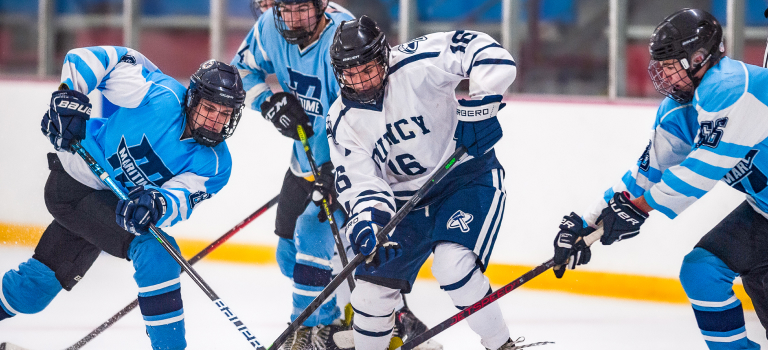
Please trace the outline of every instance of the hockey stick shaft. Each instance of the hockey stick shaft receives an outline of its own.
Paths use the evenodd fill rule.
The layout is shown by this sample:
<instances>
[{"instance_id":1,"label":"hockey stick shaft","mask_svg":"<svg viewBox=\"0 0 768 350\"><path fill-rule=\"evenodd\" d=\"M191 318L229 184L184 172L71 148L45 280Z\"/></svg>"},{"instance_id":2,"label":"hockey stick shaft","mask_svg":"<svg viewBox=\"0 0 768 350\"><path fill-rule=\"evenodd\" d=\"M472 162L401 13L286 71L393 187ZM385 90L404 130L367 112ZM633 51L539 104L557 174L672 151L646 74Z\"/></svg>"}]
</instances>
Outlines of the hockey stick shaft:
<instances>
[{"instance_id":1,"label":"hockey stick shaft","mask_svg":"<svg viewBox=\"0 0 768 350\"><path fill-rule=\"evenodd\" d=\"M251 222L261 215L278 202L279 195L273 198L253 213L205 248L188 260L189 264L193 265L197 262L205 257L211 252L219 247ZM138 306L138 299L136 299L129 304L76 343L65 350L78 350L84 346L93 339L118 321L127 314Z\"/></svg>"},{"instance_id":2,"label":"hockey stick shaft","mask_svg":"<svg viewBox=\"0 0 768 350\"><path fill-rule=\"evenodd\" d=\"M330 209L329 201L324 197L322 201L322 206L325 213L331 229L342 265L344 267L348 265L348 261L345 250L343 245L338 227L336 224ZM299 136L315 179L318 179L319 175L319 171L310 148L307 137L302 125L297 125L297 131ZM354 290L355 286L353 275L349 275L347 279L350 289L350 290ZM330 194L328 196L332 198Z\"/></svg>"},{"instance_id":3,"label":"hockey stick shaft","mask_svg":"<svg viewBox=\"0 0 768 350\"><path fill-rule=\"evenodd\" d=\"M460 161L467 151L465 147L461 145L448 159L404 205L397 212L382 230L377 233L377 239L379 246L387 241L388 236L394 229L410 212L414 207L431 189L436 184L446 176ZM296 331L300 326L336 289L367 257L362 254L357 254L342 270L320 293L309 305L278 337L268 349L275 350L279 348L289 335Z\"/></svg>"},{"instance_id":4,"label":"hockey stick shaft","mask_svg":"<svg viewBox=\"0 0 768 350\"><path fill-rule=\"evenodd\" d=\"M260 350L265 349L247 327L218 296L202 278L169 242L162 231L153 224L149 224L149 231L171 256L189 276L203 291L231 323L244 335L251 346ZM109 175L82 146L79 141L75 141L71 146L73 150L79 154L88 165L94 174L118 196L121 200L129 200L129 198Z\"/></svg>"},{"instance_id":5,"label":"hockey stick shaft","mask_svg":"<svg viewBox=\"0 0 768 350\"><path fill-rule=\"evenodd\" d=\"M520 277L493 292L484 298L419 335L408 341L396 350L408 350L413 349L424 342L463 320L499 299L550 268L555 267L554 259L551 259L527 272ZM603 233L602 227L584 238L585 243L589 246L600 238Z\"/></svg>"}]
</instances>

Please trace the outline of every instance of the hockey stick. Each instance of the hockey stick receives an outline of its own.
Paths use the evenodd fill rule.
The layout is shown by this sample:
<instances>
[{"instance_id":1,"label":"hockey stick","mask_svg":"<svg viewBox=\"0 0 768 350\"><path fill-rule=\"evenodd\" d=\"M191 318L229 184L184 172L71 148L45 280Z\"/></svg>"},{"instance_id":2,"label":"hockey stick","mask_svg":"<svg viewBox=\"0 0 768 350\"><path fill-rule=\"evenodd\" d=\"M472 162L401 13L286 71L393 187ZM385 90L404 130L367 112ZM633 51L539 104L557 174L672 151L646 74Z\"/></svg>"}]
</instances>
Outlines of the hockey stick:
<instances>
[{"instance_id":1,"label":"hockey stick","mask_svg":"<svg viewBox=\"0 0 768 350\"><path fill-rule=\"evenodd\" d=\"M395 350L408 350L413 349L422 343L463 320L507 294L550 268L565 268L565 266L555 266L554 259L551 259L544 263L527 272L519 278L500 288L469 307L454 315L434 327L415 337L404 344ZM583 238L588 247L603 235L603 228L601 227L589 235ZM544 345L539 343L534 343L523 346Z\"/></svg>"},{"instance_id":2,"label":"hockey stick","mask_svg":"<svg viewBox=\"0 0 768 350\"><path fill-rule=\"evenodd\" d=\"M149 231L163 247L190 277L203 291L232 324L243 334L251 346L260 350L265 349L247 327L230 309L217 295L182 256L175 249L164 235L164 233L153 224L149 224ZM122 200L129 200L129 198L109 175L81 145L77 139L72 145L71 148L80 155L90 168L92 172Z\"/></svg>"},{"instance_id":3,"label":"hockey stick","mask_svg":"<svg viewBox=\"0 0 768 350\"><path fill-rule=\"evenodd\" d=\"M377 233L376 237L378 242L379 247L386 242L389 234L410 212L415 206L428 192L432 187L445 177L464 156L468 150L463 146L460 146L448 159L404 205L400 209L383 229ZM268 349L275 350L279 348L289 335L296 331L299 327L336 289L367 257L362 254L357 254L353 259L320 293L309 305L278 337Z\"/></svg>"},{"instance_id":4,"label":"hockey stick","mask_svg":"<svg viewBox=\"0 0 768 350\"><path fill-rule=\"evenodd\" d=\"M332 231L340 259L344 268L349 264L341 238L339 230L336 224L330 209L329 201L324 197L322 201L322 206ZM314 178L318 180L319 172L315 162L304 130L302 125L297 125L297 131L302 144L312 171ZM351 291L355 289L355 285L353 276L350 274L347 279Z\"/></svg>"},{"instance_id":5,"label":"hockey stick","mask_svg":"<svg viewBox=\"0 0 768 350\"><path fill-rule=\"evenodd\" d=\"M253 213L205 248L188 260L189 264L193 265L197 262L205 257L211 252L216 249L228 240L243 228L273 206L278 202L279 195L273 198ZM136 299L114 315L79 341L65 350L77 350L81 348L94 338L110 327L120 319L138 306L138 299Z\"/></svg>"}]
</instances>

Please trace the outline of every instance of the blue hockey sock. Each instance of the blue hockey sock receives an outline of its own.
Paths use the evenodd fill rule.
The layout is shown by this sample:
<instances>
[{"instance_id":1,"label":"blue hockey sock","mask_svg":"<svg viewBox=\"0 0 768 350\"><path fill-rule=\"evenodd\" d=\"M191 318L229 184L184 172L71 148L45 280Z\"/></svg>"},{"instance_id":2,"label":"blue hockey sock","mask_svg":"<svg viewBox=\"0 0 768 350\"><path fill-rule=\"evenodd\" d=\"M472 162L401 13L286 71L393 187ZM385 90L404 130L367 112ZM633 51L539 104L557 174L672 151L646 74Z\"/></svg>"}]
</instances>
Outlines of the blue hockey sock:
<instances>
[{"instance_id":1,"label":"blue hockey sock","mask_svg":"<svg viewBox=\"0 0 768 350\"><path fill-rule=\"evenodd\" d=\"M56 279L54 271L35 259L31 258L26 262L20 264L18 270L12 270L5 273L0 283L0 306L3 310L0 313L0 319L8 318L19 313L32 314L42 311L62 289L60 282Z\"/></svg>"},{"instance_id":2,"label":"blue hockey sock","mask_svg":"<svg viewBox=\"0 0 768 350\"><path fill-rule=\"evenodd\" d=\"M139 304L152 345L154 350L178 350L186 348L183 306L180 289L180 267L165 250L151 235L143 235L134 239L130 246L128 256L132 261L136 271L134 277L139 287ZM173 246L179 249L172 237L166 236Z\"/></svg>"},{"instance_id":3,"label":"blue hockey sock","mask_svg":"<svg viewBox=\"0 0 768 350\"><path fill-rule=\"evenodd\" d=\"M747 338L744 316L741 303L732 290L733 282L737 274L728 268L723 261L711 253L701 248L696 248L684 258L680 274L680 279L684 289L692 305L698 325L709 349L716 350L727 350L760 349L760 346Z\"/></svg>"}]
</instances>

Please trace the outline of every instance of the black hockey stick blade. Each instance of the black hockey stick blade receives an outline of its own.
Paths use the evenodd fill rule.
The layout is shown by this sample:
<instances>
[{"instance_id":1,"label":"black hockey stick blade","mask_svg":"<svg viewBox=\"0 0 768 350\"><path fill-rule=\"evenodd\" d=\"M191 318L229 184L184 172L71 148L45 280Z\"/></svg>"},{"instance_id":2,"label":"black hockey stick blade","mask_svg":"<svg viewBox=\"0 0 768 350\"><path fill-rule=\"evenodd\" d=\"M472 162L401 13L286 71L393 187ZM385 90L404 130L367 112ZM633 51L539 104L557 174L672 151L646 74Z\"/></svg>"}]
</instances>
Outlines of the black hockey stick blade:
<instances>
[{"instance_id":1,"label":"black hockey stick blade","mask_svg":"<svg viewBox=\"0 0 768 350\"><path fill-rule=\"evenodd\" d=\"M279 201L279 195L277 195L250 215L194 256L188 260L189 264L193 265L205 257L211 252L219 247L251 222L260 216ZM138 299L135 300L122 309L84 337L77 342L65 350L79 350L97 336L110 327L138 306Z\"/></svg>"},{"instance_id":2,"label":"black hockey stick blade","mask_svg":"<svg viewBox=\"0 0 768 350\"><path fill-rule=\"evenodd\" d=\"M377 239L380 245L386 242L389 234L408 214L414 207L428 192L431 188L446 176L461 160L466 154L467 150L464 146L460 146L448 159L426 182L400 209L383 229L377 233ZM275 350L279 348L287 338L291 334L297 330L303 322L307 320L311 314L319 308L322 304L336 289L367 257L362 254L357 254L342 270L301 313L278 337L268 348L270 350Z\"/></svg>"},{"instance_id":3,"label":"black hockey stick blade","mask_svg":"<svg viewBox=\"0 0 768 350\"><path fill-rule=\"evenodd\" d=\"M413 349L422 343L463 320L502 297L549 269L555 266L554 259L551 259L527 272L520 277L493 292L479 301L447 319L436 326L431 328L419 335L408 341L396 350L406 350ZM589 245L598 240L603 233L602 227L601 227L583 239ZM544 344L534 343L527 346L542 345Z\"/></svg>"}]
</instances>

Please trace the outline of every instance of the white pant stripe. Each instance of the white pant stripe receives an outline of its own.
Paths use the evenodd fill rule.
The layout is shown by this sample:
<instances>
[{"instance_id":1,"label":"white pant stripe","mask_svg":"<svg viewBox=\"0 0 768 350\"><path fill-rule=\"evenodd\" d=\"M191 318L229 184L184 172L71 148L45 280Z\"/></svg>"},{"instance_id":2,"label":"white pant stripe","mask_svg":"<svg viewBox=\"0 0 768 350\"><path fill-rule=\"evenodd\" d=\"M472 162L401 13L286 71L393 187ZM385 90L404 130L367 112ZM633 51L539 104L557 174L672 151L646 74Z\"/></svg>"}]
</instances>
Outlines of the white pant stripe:
<instances>
[{"instance_id":1,"label":"white pant stripe","mask_svg":"<svg viewBox=\"0 0 768 350\"><path fill-rule=\"evenodd\" d=\"M725 343L727 342L731 342L747 337L747 335L746 331L732 336L726 337L719 337L703 335L703 336L706 341L717 342Z\"/></svg>"},{"instance_id":2,"label":"white pant stripe","mask_svg":"<svg viewBox=\"0 0 768 350\"><path fill-rule=\"evenodd\" d=\"M176 278L176 279L171 280L158 284L146 287L140 287L139 289L139 293L145 293L154 291L171 286L172 285L180 283L180 278Z\"/></svg>"},{"instance_id":3,"label":"white pant stripe","mask_svg":"<svg viewBox=\"0 0 768 350\"><path fill-rule=\"evenodd\" d=\"M735 295L725 301L720 302L706 301L702 301L688 298L691 303L691 304L703 307L723 307L731 304L739 300L738 299Z\"/></svg>"},{"instance_id":4,"label":"white pant stripe","mask_svg":"<svg viewBox=\"0 0 768 350\"><path fill-rule=\"evenodd\" d=\"M497 190L492 201L491 206L485 219L474 248L473 251L476 255L480 256L482 251L484 241L489 232L490 229L493 222L494 215L498 206L500 197L502 192ZM498 189L500 186L498 178L496 174L498 170L492 170L493 186Z\"/></svg>"},{"instance_id":5,"label":"white pant stripe","mask_svg":"<svg viewBox=\"0 0 768 350\"><path fill-rule=\"evenodd\" d=\"M297 253L296 256L296 260L302 260L306 261L331 268L333 268L333 266L330 260L327 260L315 257L305 254L301 253Z\"/></svg>"},{"instance_id":6,"label":"white pant stripe","mask_svg":"<svg viewBox=\"0 0 768 350\"><path fill-rule=\"evenodd\" d=\"M146 321L145 319L145 324L148 326L159 326L168 324L180 321L184 319L184 314L181 314L181 315L174 317L162 320L152 321Z\"/></svg>"},{"instance_id":7,"label":"white pant stripe","mask_svg":"<svg viewBox=\"0 0 768 350\"><path fill-rule=\"evenodd\" d=\"M21 313L12 308L5 298L5 297L2 291L3 291L2 278L4 276L0 276L0 300L7 310L8 310L14 314L19 314Z\"/></svg>"}]
</instances>

